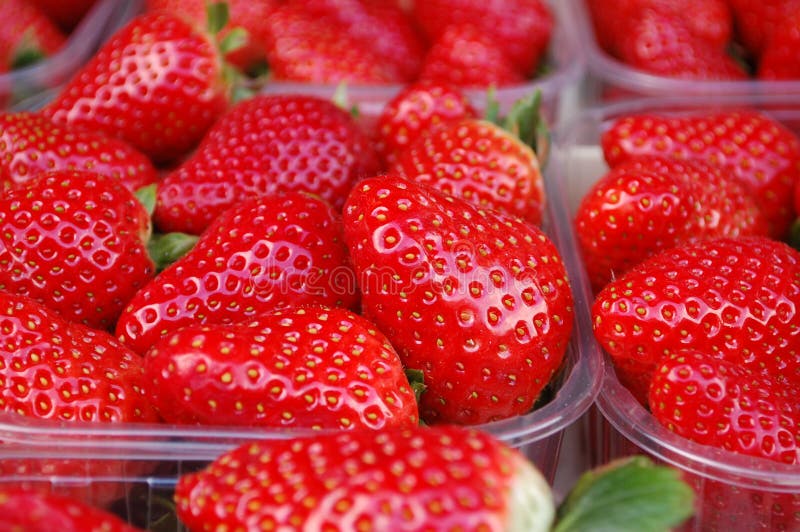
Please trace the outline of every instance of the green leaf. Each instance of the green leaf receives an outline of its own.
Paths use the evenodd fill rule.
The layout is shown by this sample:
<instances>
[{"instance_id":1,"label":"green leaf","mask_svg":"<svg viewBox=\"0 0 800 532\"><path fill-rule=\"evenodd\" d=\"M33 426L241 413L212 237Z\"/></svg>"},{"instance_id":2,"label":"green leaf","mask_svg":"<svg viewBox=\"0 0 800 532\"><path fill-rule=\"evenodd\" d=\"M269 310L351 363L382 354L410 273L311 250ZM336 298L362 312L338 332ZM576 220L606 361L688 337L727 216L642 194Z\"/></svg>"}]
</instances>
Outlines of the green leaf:
<instances>
[{"instance_id":1,"label":"green leaf","mask_svg":"<svg viewBox=\"0 0 800 532\"><path fill-rule=\"evenodd\" d=\"M669 467L656 465L647 457L637 456L618 461L588 472L580 478L558 510L554 532L662 532L677 526L692 515L694 494L690 486L681 480L678 471Z\"/></svg>"},{"instance_id":2,"label":"green leaf","mask_svg":"<svg viewBox=\"0 0 800 532\"><path fill-rule=\"evenodd\" d=\"M549 143L549 132L541 113L541 106L542 98L541 91L537 90L531 94L515 102L508 114L503 121L503 128L515 135L536 152L542 162L542 152Z\"/></svg>"},{"instance_id":3,"label":"green leaf","mask_svg":"<svg viewBox=\"0 0 800 532\"><path fill-rule=\"evenodd\" d=\"M157 186L155 183L143 186L135 191L135 196L144 207L148 215L152 216L155 207L157 192Z\"/></svg>"},{"instance_id":4,"label":"green leaf","mask_svg":"<svg viewBox=\"0 0 800 532\"><path fill-rule=\"evenodd\" d=\"M148 251L151 258L154 262L159 272L180 258L193 248L199 238L199 236L176 232L163 234L159 233L153 234L148 244Z\"/></svg>"},{"instance_id":5,"label":"green leaf","mask_svg":"<svg viewBox=\"0 0 800 532\"><path fill-rule=\"evenodd\" d=\"M26 30L21 36L10 60L10 68L14 70L30 66L44 59L46 55L39 42L33 30Z\"/></svg>"},{"instance_id":6,"label":"green leaf","mask_svg":"<svg viewBox=\"0 0 800 532\"><path fill-rule=\"evenodd\" d=\"M227 54L243 47L247 42L249 38L249 33L243 28L237 27L230 30L221 40L219 44L220 53Z\"/></svg>"},{"instance_id":7,"label":"green leaf","mask_svg":"<svg viewBox=\"0 0 800 532\"><path fill-rule=\"evenodd\" d=\"M207 24L207 30L212 35L217 35L227 24L229 20L229 8L227 2L223 1L219 1L215 2L206 2Z\"/></svg>"},{"instance_id":8,"label":"green leaf","mask_svg":"<svg viewBox=\"0 0 800 532\"><path fill-rule=\"evenodd\" d=\"M404 371L417 401L419 402L422 394L426 388L424 381L424 374L422 370L408 368Z\"/></svg>"},{"instance_id":9,"label":"green leaf","mask_svg":"<svg viewBox=\"0 0 800 532\"><path fill-rule=\"evenodd\" d=\"M487 89L484 119L497 125L502 125L500 122L500 103L496 96L496 87L493 85Z\"/></svg>"},{"instance_id":10,"label":"green leaf","mask_svg":"<svg viewBox=\"0 0 800 532\"><path fill-rule=\"evenodd\" d=\"M796 219L791 228L789 239L789 244L795 249L800 250L800 218Z\"/></svg>"}]
</instances>

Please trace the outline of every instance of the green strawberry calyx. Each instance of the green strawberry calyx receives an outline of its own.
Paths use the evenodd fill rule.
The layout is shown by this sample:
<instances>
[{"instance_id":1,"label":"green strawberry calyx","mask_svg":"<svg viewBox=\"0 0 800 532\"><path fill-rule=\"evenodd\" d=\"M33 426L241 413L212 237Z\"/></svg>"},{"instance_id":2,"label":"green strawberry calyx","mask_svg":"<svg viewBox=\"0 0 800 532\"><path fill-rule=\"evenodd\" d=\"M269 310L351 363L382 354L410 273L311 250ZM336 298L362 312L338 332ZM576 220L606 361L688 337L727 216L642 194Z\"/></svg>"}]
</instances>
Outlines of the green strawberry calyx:
<instances>
[{"instance_id":1,"label":"green strawberry calyx","mask_svg":"<svg viewBox=\"0 0 800 532\"><path fill-rule=\"evenodd\" d=\"M545 167L548 158L550 142L550 132L542 113L542 94L539 89L516 101L505 116L500 116L500 104L496 97L496 90L491 86L487 92L487 101L484 116L486 120L500 126L533 149L537 156L541 168Z\"/></svg>"},{"instance_id":2,"label":"green strawberry calyx","mask_svg":"<svg viewBox=\"0 0 800 532\"><path fill-rule=\"evenodd\" d=\"M156 268L159 272L180 258L191 250L198 241L199 236L178 232L171 233L152 233L146 241L148 253L155 264ZM149 216L152 216L155 207L157 192L157 184L150 184L135 191L135 196L144 207Z\"/></svg>"}]
</instances>

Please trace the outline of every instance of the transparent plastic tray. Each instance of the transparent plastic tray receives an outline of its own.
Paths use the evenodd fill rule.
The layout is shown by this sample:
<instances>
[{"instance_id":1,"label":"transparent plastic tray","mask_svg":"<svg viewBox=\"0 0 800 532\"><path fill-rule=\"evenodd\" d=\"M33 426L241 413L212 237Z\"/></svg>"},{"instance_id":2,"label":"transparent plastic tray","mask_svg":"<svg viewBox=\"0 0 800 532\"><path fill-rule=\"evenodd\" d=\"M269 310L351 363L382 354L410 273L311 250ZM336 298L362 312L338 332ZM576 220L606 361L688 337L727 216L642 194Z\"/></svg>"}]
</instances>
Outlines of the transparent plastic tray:
<instances>
[{"instance_id":1,"label":"transparent plastic tray","mask_svg":"<svg viewBox=\"0 0 800 532\"><path fill-rule=\"evenodd\" d=\"M644 454L680 470L698 493L696 516L683 530L769 530L782 519L777 512L797 512L800 508L800 466L788 466L763 459L753 458L693 443L662 427L618 380L610 360L606 358L603 385L596 401L588 416L590 462L596 466L617 458L634 454ZM752 95L746 96L643 98L588 108L555 135L552 153L553 163L550 174L554 201L560 201L567 220L571 224L580 201L589 188L607 169L599 143L601 133L618 117L631 113L652 112L676 114L701 113L716 109L754 107L769 114L800 133L800 100L789 96ZM792 524L795 529L800 528L800 518Z\"/></svg>"},{"instance_id":2,"label":"transparent plastic tray","mask_svg":"<svg viewBox=\"0 0 800 532\"><path fill-rule=\"evenodd\" d=\"M141 0L97 0L93 6L69 36L64 46L58 52L35 64L0 75L0 101L7 102L9 107L13 107L21 100L32 97L38 93L54 89L65 82L90 58L92 54L107 37L133 15Z\"/></svg>"},{"instance_id":3,"label":"transparent plastic tray","mask_svg":"<svg viewBox=\"0 0 800 532\"><path fill-rule=\"evenodd\" d=\"M601 48L596 38L589 11L584 0L562 0L573 16L580 46L586 61L587 82L584 87L583 95L587 102L594 103L633 96L657 96L670 97L676 95L692 95L696 96L716 94L745 96L754 94L771 95L783 94L800 96L800 80L770 81L747 80L743 81L710 81L677 79L648 73L625 64L607 53Z\"/></svg>"}]
</instances>

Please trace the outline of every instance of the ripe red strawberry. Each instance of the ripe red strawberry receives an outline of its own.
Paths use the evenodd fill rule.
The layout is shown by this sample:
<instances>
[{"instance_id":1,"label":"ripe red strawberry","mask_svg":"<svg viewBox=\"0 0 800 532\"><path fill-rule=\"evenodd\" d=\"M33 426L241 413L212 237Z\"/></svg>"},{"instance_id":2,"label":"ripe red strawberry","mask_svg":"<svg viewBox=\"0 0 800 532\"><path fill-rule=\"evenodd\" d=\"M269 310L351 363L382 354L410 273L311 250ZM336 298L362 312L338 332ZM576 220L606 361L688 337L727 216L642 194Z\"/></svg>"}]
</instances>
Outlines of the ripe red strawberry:
<instances>
[{"instance_id":1,"label":"ripe red strawberry","mask_svg":"<svg viewBox=\"0 0 800 532\"><path fill-rule=\"evenodd\" d=\"M115 514L89 505L79 500L58 494L44 494L34 491L5 486L0 488L0 529L8 531L41 532L51 532L55 530L62 532L136 532L140 530L130 526Z\"/></svg>"},{"instance_id":2,"label":"ripe red strawberry","mask_svg":"<svg viewBox=\"0 0 800 532\"><path fill-rule=\"evenodd\" d=\"M260 37L264 32L265 21L270 13L279 4L279 0L227 0L230 18L227 25L219 34L220 40L229 35L232 28L240 28L246 31L245 42L238 48L229 52L225 55L226 61L246 71L256 67L265 62L265 52ZM207 6L206 0L146 0L146 10L151 11L167 11L184 17L194 23L197 27L204 28L208 27Z\"/></svg>"},{"instance_id":3,"label":"ripe red strawberry","mask_svg":"<svg viewBox=\"0 0 800 532\"><path fill-rule=\"evenodd\" d=\"M365 179L350 194L344 213L345 236L361 289L363 312L387 335L408 368L423 370L426 389L421 398L421 416L429 423L477 424L528 412L561 363L572 331L573 314L572 297L564 266L554 245L542 231L518 219L492 211L484 211L463 200L448 196L428 186L391 176Z\"/></svg>"},{"instance_id":4,"label":"ripe red strawberry","mask_svg":"<svg viewBox=\"0 0 800 532\"><path fill-rule=\"evenodd\" d=\"M374 48L374 43L364 43L348 33L346 26L307 12L303 7L289 3L280 6L271 13L266 22L267 28L263 39L271 74L275 79L318 83L385 84L403 81L400 66L393 61L384 61Z\"/></svg>"},{"instance_id":5,"label":"ripe red strawberry","mask_svg":"<svg viewBox=\"0 0 800 532\"><path fill-rule=\"evenodd\" d=\"M800 414L793 401L788 398L785 391L767 375L756 374L739 365L696 350L690 349L665 357L658 365L653 377L649 395L649 403L652 413L660 423L680 435L695 442L743 454L760 457L788 464L797 464L800 459L800 447L798 443Z\"/></svg>"},{"instance_id":6,"label":"ripe red strawberry","mask_svg":"<svg viewBox=\"0 0 800 532\"><path fill-rule=\"evenodd\" d=\"M695 35L692 31L684 13L672 13L649 10L644 10L627 26L617 45L617 55L624 62L632 67L649 73L676 78L711 80L744 80L748 76L742 65L729 55L725 48Z\"/></svg>"},{"instance_id":7,"label":"ripe red strawberry","mask_svg":"<svg viewBox=\"0 0 800 532\"><path fill-rule=\"evenodd\" d=\"M687 348L695 349L758 373L764 373L783 386L796 386L800 381L800 329L797 324L800 301L800 253L783 243L762 237L740 237L700 241L666 250L648 259L608 284L597 296L592 308L594 335L613 360L626 361L621 380L648 380L663 357Z\"/></svg>"},{"instance_id":8,"label":"ripe red strawberry","mask_svg":"<svg viewBox=\"0 0 800 532\"><path fill-rule=\"evenodd\" d=\"M714 167L701 161L668 159L659 157L643 156L624 161L605 174L587 191L578 207L575 218L576 236L591 283L597 291L614 277L618 276L651 255L679 244L696 240L725 236L767 234L768 226L760 211L741 183Z\"/></svg>"},{"instance_id":9,"label":"ripe red strawberry","mask_svg":"<svg viewBox=\"0 0 800 532\"><path fill-rule=\"evenodd\" d=\"M193 324L231 323L244 320L270 310L289 306L315 303L330 306L354 307L358 299L352 270L347 263L347 251L342 238L341 221L329 205L317 197L297 192L246 200L224 212L204 233L189 252L172 264L135 295L118 320L116 331L118 337L137 352L143 353L162 336L181 327Z\"/></svg>"},{"instance_id":10,"label":"ripe red strawberry","mask_svg":"<svg viewBox=\"0 0 800 532\"><path fill-rule=\"evenodd\" d=\"M396 162L398 154L417 138L443 127L448 123L463 118L477 117L477 112L463 92L450 84L418 82L406 86L384 106L377 121L375 147L387 168Z\"/></svg>"},{"instance_id":11,"label":"ripe red strawberry","mask_svg":"<svg viewBox=\"0 0 800 532\"><path fill-rule=\"evenodd\" d=\"M601 142L606 160L612 167L629 158L642 155L658 155L684 159L698 159L719 167L737 177L752 194L770 224L770 234L777 239L784 238L794 217L792 196L795 184L800 178L800 141L794 133L769 116L755 111L742 110L738 111L711 111L701 114L677 116L651 114L635 115L620 118L604 133Z\"/></svg>"},{"instance_id":12,"label":"ripe red strawberry","mask_svg":"<svg viewBox=\"0 0 800 532\"><path fill-rule=\"evenodd\" d=\"M487 34L473 26L465 24L460 25L452 24L432 42L424 58L418 80L439 83L446 83L465 88L479 88L491 86L500 87L524 83L526 76L505 53L492 34Z\"/></svg>"},{"instance_id":13,"label":"ripe red strawberry","mask_svg":"<svg viewBox=\"0 0 800 532\"><path fill-rule=\"evenodd\" d=\"M99 0L32 0L32 3L45 13L47 17L57 23L63 30L68 32L75 28L83 18Z\"/></svg>"},{"instance_id":14,"label":"ripe red strawberry","mask_svg":"<svg viewBox=\"0 0 800 532\"><path fill-rule=\"evenodd\" d=\"M452 25L471 25L484 35L489 35L523 75L531 75L535 70L542 59L550 41L554 26L553 16L547 4L541 0L415 0L413 4L412 11L416 19L433 42Z\"/></svg>"},{"instance_id":15,"label":"ripe red strawberry","mask_svg":"<svg viewBox=\"0 0 800 532\"><path fill-rule=\"evenodd\" d=\"M9 70L29 65L58 52L63 46L66 41L66 37L62 32L37 6L26 0L3 0L0 4L0 20L5 21L0 27L0 63Z\"/></svg>"},{"instance_id":16,"label":"ripe red strawberry","mask_svg":"<svg viewBox=\"0 0 800 532\"><path fill-rule=\"evenodd\" d=\"M350 189L357 180L378 171L379 163L367 137L358 127L352 117L329 101L310 96L296 95L261 95L242 102L231 108L209 132L193 156L164 178L159 187L153 222L164 231L178 231L199 234L223 211L249 197L291 191L301 191L319 195L340 210Z\"/></svg>"},{"instance_id":17,"label":"ripe red strawberry","mask_svg":"<svg viewBox=\"0 0 800 532\"><path fill-rule=\"evenodd\" d=\"M365 319L343 308L293 307L265 314L233 325L188 326L169 334L157 342L146 354L145 365L149 396L166 422L190 424L327 429L379 429L385 427L410 427L419 423L416 399L397 354L384 335Z\"/></svg>"},{"instance_id":18,"label":"ripe red strawberry","mask_svg":"<svg viewBox=\"0 0 800 532\"><path fill-rule=\"evenodd\" d=\"M55 310L64 318L102 329L113 328L119 314L134 294L155 275L155 267L147 252L145 244L149 236L149 219L146 211L133 194L116 181L98 174L84 172L56 171L43 174L26 184L5 193L0 200L0 290L30 297Z\"/></svg>"},{"instance_id":19,"label":"ripe red strawberry","mask_svg":"<svg viewBox=\"0 0 800 532\"><path fill-rule=\"evenodd\" d=\"M758 58L766 46L773 32L792 10L800 5L800 0L763 0L756 2L749 0L727 0L734 17L738 39L753 56Z\"/></svg>"},{"instance_id":20,"label":"ripe red strawberry","mask_svg":"<svg viewBox=\"0 0 800 532\"><path fill-rule=\"evenodd\" d=\"M784 17L777 24L765 45L759 61L757 75L760 79L771 80L795 80L800 79L800 30L800 3L797 3L793 10L786 12Z\"/></svg>"},{"instance_id":21,"label":"ripe red strawberry","mask_svg":"<svg viewBox=\"0 0 800 532\"><path fill-rule=\"evenodd\" d=\"M543 477L522 455L486 433L451 427L419 427L402 430L364 431L324 434L311 437L248 443L226 453L201 472L185 475L179 479L175 497L179 519L192 530L249 528L255 529L352 530L524 530L536 532L549 530L554 518L554 505L550 489ZM260 504L245 504L245 497Z\"/></svg>"},{"instance_id":22,"label":"ripe red strawberry","mask_svg":"<svg viewBox=\"0 0 800 532\"><path fill-rule=\"evenodd\" d=\"M51 431L54 423L90 422L107 424L111 423L158 422L158 417L143 392L143 360L107 333L65 320L56 313L27 298L0 291L0 410L6 413L29 417L32 423L47 421ZM40 489L49 489L49 481L43 486L35 479L71 475L103 479L139 474L153 466L149 462L118 460L88 460L84 458L55 458L37 459L34 452L20 458L0 460L0 473L4 478L15 477L14 484ZM99 481L92 485L62 486L65 493L101 504L112 501L124 494L126 487L123 483Z\"/></svg>"},{"instance_id":23,"label":"ripe red strawberry","mask_svg":"<svg viewBox=\"0 0 800 532\"><path fill-rule=\"evenodd\" d=\"M398 155L393 171L410 179L433 186L445 193L465 199L479 207L500 210L524 219L535 225L541 224L546 200L543 180L538 159L534 151L513 134L490 122L473 118L466 118L446 125L431 134L419 138Z\"/></svg>"},{"instance_id":24,"label":"ripe red strawberry","mask_svg":"<svg viewBox=\"0 0 800 532\"><path fill-rule=\"evenodd\" d=\"M175 160L192 149L226 107L228 99L228 87L223 75L223 62L211 36L202 33L182 18L167 12L139 15L120 30L74 75L72 79L42 111L58 123L80 126L123 139L158 162Z\"/></svg>"},{"instance_id":25,"label":"ripe red strawberry","mask_svg":"<svg viewBox=\"0 0 800 532\"><path fill-rule=\"evenodd\" d=\"M36 113L20 112L0 114L0 185L4 189L13 188L28 182L40 172L58 170L90 171L117 179L129 190L134 191L157 180L157 174L148 158L122 141L83 129L57 125L47 118Z\"/></svg>"}]
</instances>

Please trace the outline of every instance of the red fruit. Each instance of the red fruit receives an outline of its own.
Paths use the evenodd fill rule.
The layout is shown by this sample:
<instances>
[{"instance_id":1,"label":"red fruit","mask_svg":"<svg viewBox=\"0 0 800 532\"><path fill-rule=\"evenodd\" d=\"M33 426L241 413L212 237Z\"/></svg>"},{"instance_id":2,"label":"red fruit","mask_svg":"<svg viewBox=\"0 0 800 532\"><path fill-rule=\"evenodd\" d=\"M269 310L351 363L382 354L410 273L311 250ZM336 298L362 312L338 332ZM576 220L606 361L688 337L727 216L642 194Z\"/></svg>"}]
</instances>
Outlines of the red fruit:
<instances>
[{"instance_id":1,"label":"red fruit","mask_svg":"<svg viewBox=\"0 0 800 532\"><path fill-rule=\"evenodd\" d=\"M800 329L797 325L800 302L800 253L783 243L762 237L739 237L701 241L666 250L651 257L607 285L596 297L592 310L595 337L613 360L625 361L629 372L641 372L649 379L655 366L666 356L687 348L704 352L757 373L764 373L783 386L797 386L800 381ZM635 375L629 375L627 380L642 380Z\"/></svg>"},{"instance_id":2,"label":"red fruit","mask_svg":"<svg viewBox=\"0 0 800 532\"><path fill-rule=\"evenodd\" d=\"M593 287L598 290L614 277L620 275L646 258L662 250L687 242L715 237L759 234L766 235L768 228L764 217L741 183L702 161L681 160L644 156L625 160L609 171L588 190L578 207L575 219L576 234L586 268Z\"/></svg>"},{"instance_id":3,"label":"red fruit","mask_svg":"<svg viewBox=\"0 0 800 532\"><path fill-rule=\"evenodd\" d=\"M227 0L229 12L229 21L226 27L219 34L220 39L224 39L229 33L231 28L240 28L246 31L245 42L238 48L225 54L225 58L229 63L245 70L255 67L265 62L265 52L260 37L264 32L265 22L268 16L279 4L279 0ZM146 10L151 11L167 11L185 18L190 21L198 28L206 28L208 24L207 13L207 2L203 0L146 0Z\"/></svg>"},{"instance_id":4,"label":"red fruit","mask_svg":"<svg viewBox=\"0 0 800 532\"><path fill-rule=\"evenodd\" d=\"M318 195L340 209L350 189L357 180L378 171L379 163L367 137L358 127L352 117L329 101L309 96L293 95L263 95L244 101L231 108L209 132L193 156L163 179L159 186L154 217L155 224L164 231L178 231L199 234L223 211L249 197L292 191L302 191Z\"/></svg>"},{"instance_id":5,"label":"red fruit","mask_svg":"<svg viewBox=\"0 0 800 532\"><path fill-rule=\"evenodd\" d=\"M800 413L781 387L767 375L756 374L745 368L712 355L692 349L678 352L662 359L655 371L649 393L649 404L655 418L670 430L692 441L742 454L764 458L788 464L797 464L800 457L798 442L798 424Z\"/></svg>"},{"instance_id":6,"label":"red fruit","mask_svg":"<svg viewBox=\"0 0 800 532\"><path fill-rule=\"evenodd\" d=\"M419 137L433 132L444 127L449 123L460 119L476 117L477 113L467 97L457 88L448 84L417 82L405 87L385 105L377 121L375 147L387 167L396 163L397 157L406 147Z\"/></svg>"},{"instance_id":7,"label":"red fruit","mask_svg":"<svg viewBox=\"0 0 800 532\"><path fill-rule=\"evenodd\" d=\"M738 39L753 56L758 58L770 39L773 31L777 28L790 12L800 5L800 0L762 0L755 2L751 0L727 0L734 17Z\"/></svg>"},{"instance_id":8,"label":"red fruit","mask_svg":"<svg viewBox=\"0 0 800 532\"><path fill-rule=\"evenodd\" d=\"M766 42L758 66L757 76L761 79L770 80L795 80L800 79L800 2L792 11L788 11L773 30L771 36Z\"/></svg>"},{"instance_id":9,"label":"red fruit","mask_svg":"<svg viewBox=\"0 0 800 532\"><path fill-rule=\"evenodd\" d=\"M60 27L66 31L70 31L77 26L98 0L32 0L32 2L47 15L47 17L56 22Z\"/></svg>"},{"instance_id":10,"label":"red fruit","mask_svg":"<svg viewBox=\"0 0 800 532\"><path fill-rule=\"evenodd\" d=\"M166 422L172 423L320 429L373 429L415 426L419 421L415 396L397 354L383 334L364 318L342 308L294 308L268 313L234 325L187 326L162 338L146 354L145 365L150 397Z\"/></svg>"},{"instance_id":11,"label":"red fruit","mask_svg":"<svg viewBox=\"0 0 800 532\"><path fill-rule=\"evenodd\" d=\"M753 111L713 111L695 115L671 116L650 114L634 115L618 119L603 135L601 142L606 160L612 167L629 158L642 155L657 155L683 159L698 159L718 167L739 179L754 198L770 224L770 234L777 239L783 238L795 216L792 204L792 195L796 181L800 180L800 141L795 134L769 116Z\"/></svg>"},{"instance_id":12,"label":"red fruit","mask_svg":"<svg viewBox=\"0 0 800 532\"><path fill-rule=\"evenodd\" d=\"M468 118L447 125L428 135L419 138L398 155L394 170L398 173L418 182L430 185L447 194L465 199L479 207L500 210L526 220L536 226L542 222L545 200L545 193L543 179L536 154L517 137L500 127L487 121Z\"/></svg>"},{"instance_id":13,"label":"red fruit","mask_svg":"<svg viewBox=\"0 0 800 532\"><path fill-rule=\"evenodd\" d=\"M524 83L526 76L509 58L490 34L486 34L472 26L452 24L433 41L424 59L418 80L430 82L449 84L464 88L484 88L490 86L500 87Z\"/></svg>"},{"instance_id":14,"label":"red fruit","mask_svg":"<svg viewBox=\"0 0 800 532\"><path fill-rule=\"evenodd\" d=\"M144 208L130 192L115 181L100 175L84 172L59 171L41 174L38 178L16 189L8 191L0 199L0 290L30 297L59 313L63 318L101 329L113 328L119 314L134 294L154 276L155 268L145 246L149 233L149 218Z\"/></svg>"},{"instance_id":15,"label":"red fruit","mask_svg":"<svg viewBox=\"0 0 800 532\"><path fill-rule=\"evenodd\" d=\"M34 425L39 421L47 421L51 431L54 423L69 424L75 422L111 424L141 422L154 423L159 419L143 392L143 360L107 333L64 320L56 313L26 298L0 291L0 411L29 417ZM0 474L5 478L15 477L12 483L43 489L50 489L49 477L78 476L99 479L94 485L62 485L65 493L102 505L124 495L126 487L123 483L100 480L142 473L153 465L147 462L130 462L123 460L89 460L85 457L36 459L34 452L26 457L0 460Z\"/></svg>"},{"instance_id":16,"label":"red fruit","mask_svg":"<svg viewBox=\"0 0 800 532\"><path fill-rule=\"evenodd\" d=\"M727 54L725 48L697 36L692 32L684 14L673 14L650 10L645 10L629 23L617 44L617 55L625 63L635 68L652 74L685 79L718 80L745 80L748 76L743 67Z\"/></svg>"},{"instance_id":17,"label":"red fruit","mask_svg":"<svg viewBox=\"0 0 800 532\"><path fill-rule=\"evenodd\" d=\"M4 189L13 188L28 182L41 172L59 170L91 171L119 180L129 190L134 191L157 180L157 174L148 158L122 141L80 128L57 125L43 116L27 112L0 114L0 185Z\"/></svg>"},{"instance_id":18,"label":"red fruit","mask_svg":"<svg viewBox=\"0 0 800 532\"><path fill-rule=\"evenodd\" d=\"M0 4L0 19L3 23L0 27L0 62L6 69L11 70L31 64L60 50L66 41L66 37L56 25L36 6L25 0L3 0Z\"/></svg>"},{"instance_id":19,"label":"red fruit","mask_svg":"<svg viewBox=\"0 0 800 532\"><path fill-rule=\"evenodd\" d=\"M553 16L547 4L541 0L414 0L412 11L418 22L432 41L436 40L453 25L470 25L484 35L489 36L524 76L532 75L542 59L550 41L554 25Z\"/></svg>"},{"instance_id":20,"label":"red fruit","mask_svg":"<svg viewBox=\"0 0 800 532\"><path fill-rule=\"evenodd\" d=\"M162 12L142 15L132 20L112 37L42 111L58 123L83 127L125 140L158 162L176 160L193 148L227 105L227 84L223 77L222 61L211 37L198 31L181 17Z\"/></svg>"},{"instance_id":21,"label":"red fruit","mask_svg":"<svg viewBox=\"0 0 800 532\"><path fill-rule=\"evenodd\" d=\"M342 238L341 222L328 204L321 199L302 193L295 192L243 201L218 217L189 252L171 265L135 295L118 320L116 332L120 339L137 352L143 353L162 336L183 326L202 324L230 324L250 318L270 310L304 304L315 304L353 308L358 301L353 274L347 263L347 253Z\"/></svg>"},{"instance_id":22,"label":"red fruit","mask_svg":"<svg viewBox=\"0 0 800 532\"><path fill-rule=\"evenodd\" d=\"M368 530L501 530L509 523L525 523L531 532L550 529L553 519L553 503L549 488L539 472L517 452L485 433L450 427L421 427L402 430L364 431L327 434L304 438L256 442L244 445L223 455L203 471L181 477L176 488L177 513L180 520L193 530L243 528L325 530L355 529ZM245 500L257 500L260 504L247 504Z\"/></svg>"},{"instance_id":23,"label":"red fruit","mask_svg":"<svg viewBox=\"0 0 800 532\"><path fill-rule=\"evenodd\" d=\"M55 530L62 532L135 532L139 530L127 524L114 514L89 505L76 499L56 494L43 494L33 491L3 486L0 490L0 529L8 531L41 532L51 532Z\"/></svg>"},{"instance_id":24,"label":"red fruit","mask_svg":"<svg viewBox=\"0 0 800 532\"><path fill-rule=\"evenodd\" d=\"M372 43L364 43L348 33L347 28L333 20L319 17L292 3L278 6L265 22L268 28L264 37L265 51L273 79L329 84L344 82L352 84L383 84L403 81L400 64L383 60Z\"/></svg>"},{"instance_id":25,"label":"red fruit","mask_svg":"<svg viewBox=\"0 0 800 532\"><path fill-rule=\"evenodd\" d=\"M573 303L565 268L553 243L538 229L517 219L489 210L484 211L463 200L443 194L425 185L390 176L366 179L352 190L344 211L345 236L362 293L362 311L387 335L408 368L423 370L426 389L421 398L421 415L427 423L477 424L529 412L563 359L572 329Z\"/></svg>"}]
</instances>

